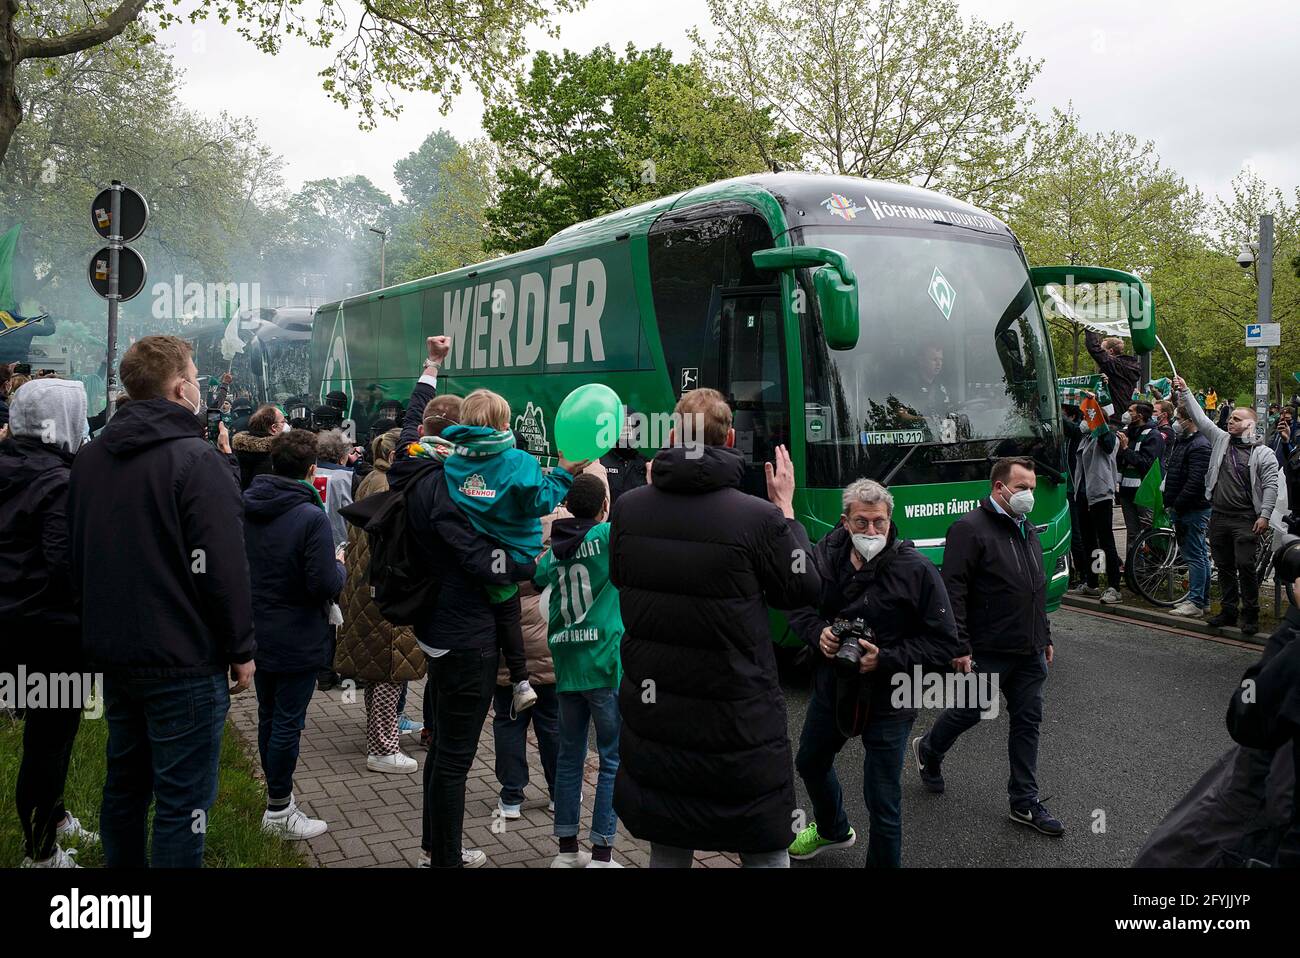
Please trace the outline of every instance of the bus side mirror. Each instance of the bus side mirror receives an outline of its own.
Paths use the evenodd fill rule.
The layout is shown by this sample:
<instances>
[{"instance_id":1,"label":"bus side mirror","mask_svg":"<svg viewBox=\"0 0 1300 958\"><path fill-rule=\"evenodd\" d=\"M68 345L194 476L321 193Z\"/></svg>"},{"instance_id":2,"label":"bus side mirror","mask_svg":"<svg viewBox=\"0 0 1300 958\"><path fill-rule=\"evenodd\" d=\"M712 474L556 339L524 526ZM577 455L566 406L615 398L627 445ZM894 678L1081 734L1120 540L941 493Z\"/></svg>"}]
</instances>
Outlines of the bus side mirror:
<instances>
[{"instance_id":1,"label":"bus side mirror","mask_svg":"<svg viewBox=\"0 0 1300 958\"><path fill-rule=\"evenodd\" d=\"M856 347L859 336L859 298L856 277L846 257L841 253L827 248L807 246L794 246L756 251L751 256L756 269L767 271L781 271L802 268L814 268L813 285L820 309L827 345L833 350L848 350Z\"/></svg>"}]
</instances>

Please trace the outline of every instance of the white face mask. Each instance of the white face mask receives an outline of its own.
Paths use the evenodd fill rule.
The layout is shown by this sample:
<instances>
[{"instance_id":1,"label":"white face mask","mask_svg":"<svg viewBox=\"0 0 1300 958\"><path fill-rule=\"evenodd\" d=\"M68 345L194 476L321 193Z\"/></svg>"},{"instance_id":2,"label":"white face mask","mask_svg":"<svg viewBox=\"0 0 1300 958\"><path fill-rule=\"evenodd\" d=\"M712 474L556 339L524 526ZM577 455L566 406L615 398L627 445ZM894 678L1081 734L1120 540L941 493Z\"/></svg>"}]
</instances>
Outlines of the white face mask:
<instances>
[{"instance_id":1,"label":"white face mask","mask_svg":"<svg viewBox=\"0 0 1300 958\"><path fill-rule=\"evenodd\" d=\"M1034 506L1034 494L1032 490L1025 489L1014 493L1009 497L1008 504L1010 511L1019 516L1024 516L1030 513Z\"/></svg>"},{"instance_id":2,"label":"white face mask","mask_svg":"<svg viewBox=\"0 0 1300 958\"><path fill-rule=\"evenodd\" d=\"M879 535L853 534L852 541L854 548L863 559L869 562L883 550L887 542L887 536Z\"/></svg>"},{"instance_id":3,"label":"white face mask","mask_svg":"<svg viewBox=\"0 0 1300 958\"><path fill-rule=\"evenodd\" d=\"M186 379L186 384L194 386L199 394L199 402L192 403L186 398L186 403L191 406L194 415L200 418L204 418L204 411L201 404L202 398L202 389L192 382Z\"/></svg>"},{"instance_id":4,"label":"white face mask","mask_svg":"<svg viewBox=\"0 0 1300 958\"><path fill-rule=\"evenodd\" d=\"M279 434L284 434L290 432L291 426L287 420L280 424L280 429Z\"/></svg>"},{"instance_id":5,"label":"white face mask","mask_svg":"<svg viewBox=\"0 0 1300 958\"><path fill-rule=\"evenodd\" d=\"M1132 413L1127 411L1122 414L1121 419L1122 424L1127 425L1132 421Z\"/></svg>"}]
</instances>

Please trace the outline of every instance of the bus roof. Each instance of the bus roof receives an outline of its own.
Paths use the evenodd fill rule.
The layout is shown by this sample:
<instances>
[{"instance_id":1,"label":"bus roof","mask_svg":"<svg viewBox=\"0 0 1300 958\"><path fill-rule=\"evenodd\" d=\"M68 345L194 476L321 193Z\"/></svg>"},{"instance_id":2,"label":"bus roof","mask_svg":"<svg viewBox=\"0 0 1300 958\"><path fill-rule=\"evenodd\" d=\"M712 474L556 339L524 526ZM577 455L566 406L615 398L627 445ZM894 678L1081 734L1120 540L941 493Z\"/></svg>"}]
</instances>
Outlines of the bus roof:
<instances>
[{"instance_id":1,"label":"bus roof","mask_svg":"<svg viewBox=\"0 0 1300 958\"><path fill-rule=\"evenodd\" d=\"M387 288L365 292L319 307L324 312L349 302L363 302L395 293L407 293L472 276L481 270L497 270L551 255L559 251L632 235L645 235L656 220L669 211L714 202L737 201L750 203L765 213L774 226L862 226L904 228L920 224L948 226L1008 237L1013 235L1005 223L979 208L928 189L858 177L790 172L756 174L715 182L580 222L556 232L544 245Z\"/></svg>"}]
</instances>

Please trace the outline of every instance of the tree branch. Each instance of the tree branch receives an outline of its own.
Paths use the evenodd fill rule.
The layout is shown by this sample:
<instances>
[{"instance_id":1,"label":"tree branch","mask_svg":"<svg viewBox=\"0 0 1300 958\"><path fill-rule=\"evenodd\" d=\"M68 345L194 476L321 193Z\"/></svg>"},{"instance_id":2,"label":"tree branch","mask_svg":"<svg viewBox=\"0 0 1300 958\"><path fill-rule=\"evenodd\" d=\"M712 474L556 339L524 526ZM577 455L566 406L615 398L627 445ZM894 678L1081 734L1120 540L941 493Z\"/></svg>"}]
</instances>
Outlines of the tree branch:
<instances>
[{"instance_id":1,"label":"tree branch","mask_svg":"<svg viewBox=\"0 0 1300 958\"><path fill-rule=\"evenodd\" d=\"M17 60L54 58L81 51L105 43L122 33L138 17L148 0L124 0L103 20L92 26L61 36L33 39L19 37L17 47Z\"/></svg>"}]
</instances>

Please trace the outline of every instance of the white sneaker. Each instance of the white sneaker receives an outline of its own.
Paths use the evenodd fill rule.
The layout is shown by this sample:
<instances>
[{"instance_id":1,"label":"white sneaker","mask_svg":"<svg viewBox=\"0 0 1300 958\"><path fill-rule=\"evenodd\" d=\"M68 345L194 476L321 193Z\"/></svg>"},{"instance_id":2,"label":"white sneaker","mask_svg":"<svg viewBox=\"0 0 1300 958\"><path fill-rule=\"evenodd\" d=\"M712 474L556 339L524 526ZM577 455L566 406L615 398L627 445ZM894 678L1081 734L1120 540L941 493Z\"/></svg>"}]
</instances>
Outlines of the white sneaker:
<instances>
[{"instance_id":1,"label":"white sneaker","mask_svg":"<svg viewBox=\"0 0 1300 958\"><path fill-rule=\"evenodd\" d=\"M536 702L538 697L536 693L531 687L527 679L515 685L512 701L512 713L515 715L533 706Z\"/></svg>"},{"instance_id":2,"label":"white sneaker","mask_svg":"<svg viewBox=\"0 0 1300 958\"><path fill-rule=\"evenodd\" d=\"M1179 603L1170 610L1170 614L1178 616L1193 618L1198 618L1203 616L1202 609L1189 601L1184 601Z\"/></svg>"},{"instance_id":3,"label":"white sneaker","mask_svg":"<svg viewBox=\"0 0 1300 958\"><path fill-rule=\"evenodd\" d=\"M551 864L550 868L587 868L592 862L590 853L583 851L570 853L566 852L559 852Z\"/></svg>"},{"instance_id":4,"label":"white sneaker","mask_svg":"<svg viewBox=\"0 0 1300 958\"><path fill-rule=\"evenodd\" d=\"M1100 602L1104 604L1112 604L1119 603L1122 599L1121 593L1113 587L1108 587L1100 598Z\"/></svg>"},{"instance_id":5,"label":"white sneaker","mask_svg":"<svg viewBox=\"0 0 1300 958\"><path fill-rule=\"evenodd\" d=\"M1101 590L1096 587L1089 586L1085 584L1081 584L1074 587L1069 590L1070 594L1081 596L1097 598L1101 595Z\"/></svg>"},{"instance_id":6,"label":"white sneaker","mask_svg":"<svg viewBox=\"0 0 1300 958\"><path fill-rule=\"evenodd\" d=\"M57 826L57 838L64 840L71 840L83 843L97 843L101 840L98 833L86 829L78 819L70 813L66 813L64 821Z\"/></svg>"},{"instance_id":7,"label":"white sneaker","mask_svg":"<svg viewBox=\"0 0 1300 958\"><path fill-rule=\"evenodd\" d=\"M294 802L290 804L287 808L279 811L268 810L264 812L262 823L263 830L271 834L277 834L286 839L293 840L306 840L319 836L328 830L328 823L322 820L309 818Z\"/></svg>"},{"instance_id":8,"label":"white sneaker","mask_svg":"<svg viewBox=\"0 0 1300 958\"><path fill-rule=\"evenodd\" d=\"M479 849L470 849L462 848L462 863L465 868L475 868L485 865L487 861L487 855ZM421 850L416 867L420 868L431 868L431 857L429 852Z\"/></svg>"},{"instance_id":9,"label":"white sneaker","mask_svg":"<svg viewBox=\"0 0 1300 958\"><path fill-rule=\"evenodd\" d=\"M521 804L505 804L502 800L498 799L498 810L502 818L512 820L521 818Z\"/></svg>"},{"instance_id":10,"label":"white sneaker","mask_svg":"<svg viewBox=\"0 0 1300 958\"><path fill-rule=\"evenodd\" d=\"M597 860L593 858L586 867L589 868L624 868L624 866L613 859L606 861Z\"/></svg>"},{"instance_id":11,"label":"white sneaker","mask_svg":"<svg viewBox=\"0 0 1300 958\"><path fill-rule=\"evenodd\" d=\"M415 772L419 767L419 762L399 751L389 755L379 755L371 754L367 756L366 763L367 769L374 772L390 774L406 774Z\"/></svg>"},{"instance_id":12,"label":"white sneaker","mask_svg":"<svg viewBox=\"0 0 1300 958\"><path fill-rule=\"evenodd\" d=\"M29 857L25 857L20 867L25 868L82 868L73 859L78 849L64 849L56 844L53 855L49 858L40 861L34 860Z\"/></svg>"}]
</instances>

